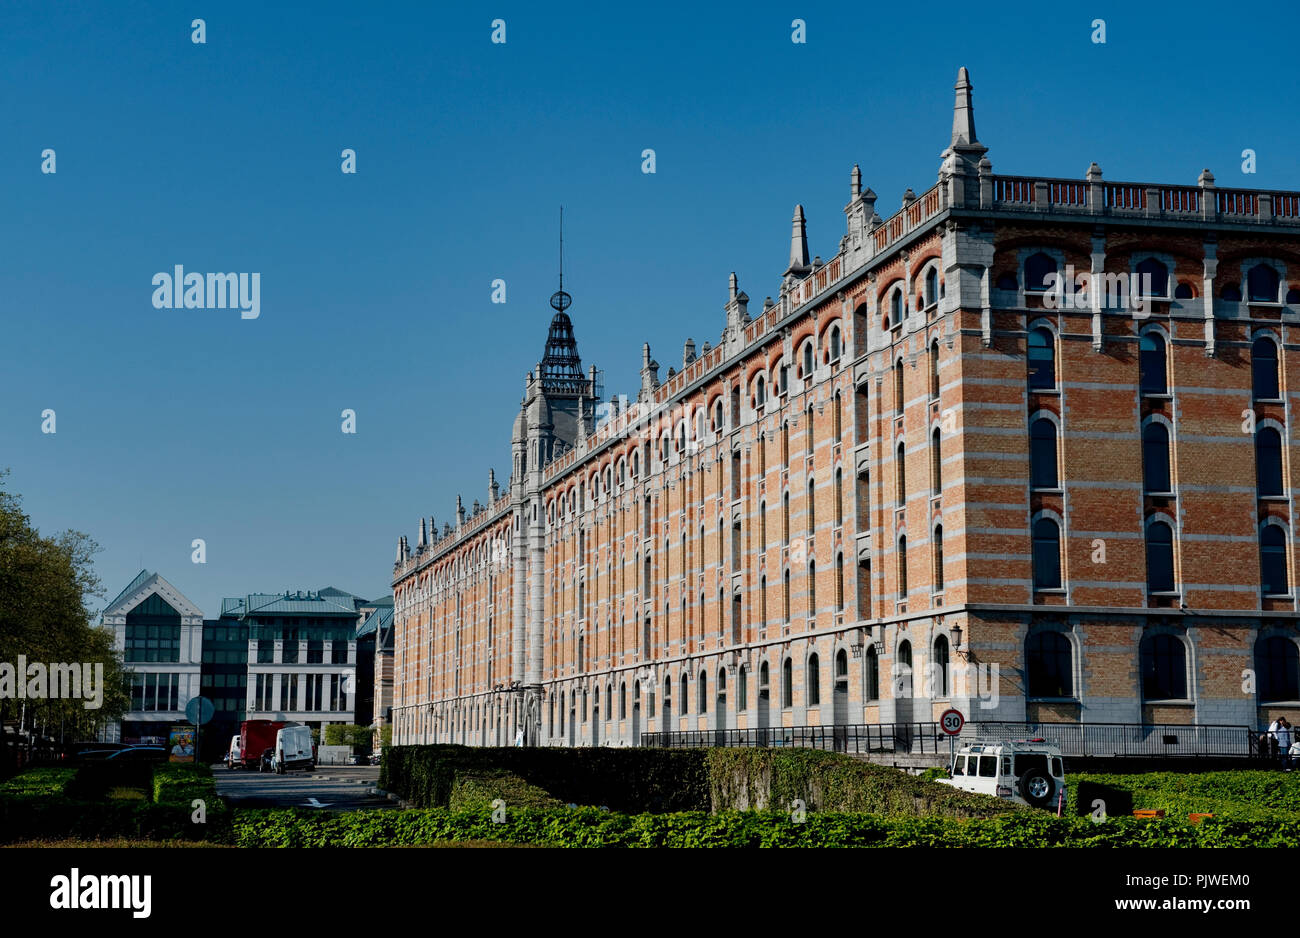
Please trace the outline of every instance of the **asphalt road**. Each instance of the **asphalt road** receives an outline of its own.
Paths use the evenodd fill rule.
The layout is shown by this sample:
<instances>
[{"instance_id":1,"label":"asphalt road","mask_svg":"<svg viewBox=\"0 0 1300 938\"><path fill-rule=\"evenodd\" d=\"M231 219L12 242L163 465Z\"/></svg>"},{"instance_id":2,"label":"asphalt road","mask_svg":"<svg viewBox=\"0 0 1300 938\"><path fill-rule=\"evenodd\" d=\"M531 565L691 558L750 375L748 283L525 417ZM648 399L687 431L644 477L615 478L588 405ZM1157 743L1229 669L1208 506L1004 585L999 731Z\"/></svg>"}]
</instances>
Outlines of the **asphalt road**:
<instances>
[{"instance_id":1,"label":"asphalt road","mask_svg":"<svg viewBox=\"0 0 1300 938\"><path fill-rule=\"evenodd\" d=\"M300 807L331 811L370 810L396 807L395 803L375 793L379 767L323 766L313 771L297 770L281 775L239 769L229 770L222 765L212 767L218 793L236 807Z\"/></svg>"}]
</instances>

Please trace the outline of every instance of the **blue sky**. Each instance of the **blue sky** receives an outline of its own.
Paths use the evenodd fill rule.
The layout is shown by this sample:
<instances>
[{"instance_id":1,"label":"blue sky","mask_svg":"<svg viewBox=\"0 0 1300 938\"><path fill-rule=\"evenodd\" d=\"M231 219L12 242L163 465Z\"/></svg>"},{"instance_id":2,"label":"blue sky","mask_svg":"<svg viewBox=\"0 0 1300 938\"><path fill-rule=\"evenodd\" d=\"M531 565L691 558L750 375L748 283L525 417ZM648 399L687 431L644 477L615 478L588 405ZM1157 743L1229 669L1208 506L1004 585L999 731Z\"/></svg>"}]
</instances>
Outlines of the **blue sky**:
<instances>
[{"instance_id":1,"label":"blue sky","mask_svg":"<svg viewBox=\"0 0 1300 938\"><path fill-rule=\"evenodd\" d=\"M641 343L649 342L666 375L687 337L717 342L730 270L756 305L778 289L795 202L806 205L811 252L828 259L837 249L854 161L888 217L909 185L918 193L933 184L951 127L952 88L959 65L971 68L978 131L997 173L1080 177L1095 159L1110 180L1193 183L1204 166L1225 186L1300 189L1294 69L1284 49L1298 22L1294 4L1243 8L1188 4L1152 11L1130 3L922 6L808 3L589 5L540 10L535 4L413 4L101 3L74 10L10 0L0 10L3 217L0 224L0 464L41 530L83 529L104 546L96 564L110 598L144 565L162 573L212 617L222 596L334 585L371 598L387 590L398 534L412 535L421 514L450 520L456 494L485 499L488 467L509 474L509 432L526 372L541 356L556 277L558 205L566 206L566 283L583 361L604 369L607 393L636 393ZM151 278L179 263L196 272L260 272L261 317L243 321L236 310L154 309ZM190 42L191 18L206 19L207 44ZM357 151L357 175L339 172L344 147ZM192 539L206 539L207 564L190 563ZM1241 150L1257 151L1257 174L1241 174ZM357 434L340 432L342 409L357 411ZM43 149L56 150L57 174L39 172ZM507 304L490 303L493 279L507 281ZM490 44L491 21L506 20L506 44ZM807 44L790 42L794 18L807 21ZM656 150L657 173L641 173L641 151ZM57 411L57 434L40 432L44 409ZM1091 42L1093 19L1106 20L1107 43Z\"/></svg>"}]
</instances>

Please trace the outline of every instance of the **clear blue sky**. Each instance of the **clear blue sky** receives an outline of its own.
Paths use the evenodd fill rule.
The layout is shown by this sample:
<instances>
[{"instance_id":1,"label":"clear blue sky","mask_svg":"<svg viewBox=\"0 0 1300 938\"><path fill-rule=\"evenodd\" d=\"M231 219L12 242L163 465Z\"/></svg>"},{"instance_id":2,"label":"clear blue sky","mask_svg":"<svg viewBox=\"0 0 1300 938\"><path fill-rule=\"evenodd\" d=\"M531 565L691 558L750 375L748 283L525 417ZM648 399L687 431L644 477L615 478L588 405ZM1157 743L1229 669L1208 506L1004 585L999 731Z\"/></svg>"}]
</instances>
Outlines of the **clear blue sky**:
<instances>
[{"instance_id":1,"label":"clear blue sky","mask_svg":"<svg viewBox=\"0 0 1300 938\"><path fill-rule=\"evenodd\" d=\"M997 172L1080 177L1095 159L1109 179L1190 183L1208 165L1223 186L1300 189L1300 153L1295 126L1295 5L1009 4L595 4L540 11L535 4L100 3L79 10L8 0L0 10L0 179L0 464L41 530L81 529L103 544L97 567L111 598L143 565L162 573L212 617L222 596L334 585L371 598L387 590L396 541L422 514L450 520L456 494L485 499L487 467L509 474L509 436L525 373L541 356L555 283L557 206L566 206L566 282L583 362L605 369L607 393L635 393L642 341L666 368L679 363L683 339L718 341L730 270L758 306L779 287L795 202L806 205L811 253L835 254L854 161L889 216L905 190L932 186L949 133L956 69L971 68L978 131ZM153 309L151 277L178 263L190 271L261 273L261 318L243 321L236 310ZM207 44L190 42L191 18L206 18ZM1257 150L1258 174L1241 174L1241 150ZM57 175L40 174L42 149L56 149ZM357 175L339 172L344 147L357 150ZM506 279L508 304L490 304L490 283ZM357 411L358 434L340 433L342 409ZM507 20L506 45L488 42L495 17ZM190 563L191 540L206 539L207 564ZM657 150L657 174L640 173L640 152ZM789 41L794 17L807 20L807 44ZM57 411L57 435L41 434L43 409ZM1092 19L1106 19L1107 44L1090 41Z\"/></svg>"}]
</instances>

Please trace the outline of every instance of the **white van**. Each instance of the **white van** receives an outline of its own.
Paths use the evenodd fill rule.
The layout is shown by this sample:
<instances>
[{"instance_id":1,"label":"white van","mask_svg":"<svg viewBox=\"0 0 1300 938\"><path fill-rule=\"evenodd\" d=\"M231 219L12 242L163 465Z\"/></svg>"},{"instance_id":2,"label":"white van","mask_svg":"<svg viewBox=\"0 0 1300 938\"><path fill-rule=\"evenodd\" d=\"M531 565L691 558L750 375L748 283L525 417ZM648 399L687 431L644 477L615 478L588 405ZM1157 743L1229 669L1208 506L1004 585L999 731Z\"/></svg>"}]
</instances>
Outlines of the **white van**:
<instances>
[{"instance_id":1,"label":"white van","mask_svg":"<svg viewBox=\"0 0 1300 938\"><path fill-rule=\"evenodd\" d=\"M935 780L963 790L982 793L1039 808L1051 809L1056 807L1065 787L1062 757L1058 746L1040 739L1011 741L987 741L962 744L954 755L949 770L952 778Z\"/></svg>"},{"instance_id":2,"label":"white van","mask_svg":"<svg viewBox=\"0 0 1300 938\"><path fill-rule=\"evenodd\" d=\"M225 760L227 768L233 770L236 765L242 765L241 739L241 735L236 735L232 737Z\"/></svg>"},{"instance_id":3,"label":"white van","mask_svg":"<svg viewBox=\"0 0 1300 938\"><path fill-rule=\"evenodd\" d=\"M288 770L298 768L315 769L315 760L311 728L301 725L285 726L277 731L272 757L272 770L278 774L283 774Z\"/></svg>"}]
</instances>

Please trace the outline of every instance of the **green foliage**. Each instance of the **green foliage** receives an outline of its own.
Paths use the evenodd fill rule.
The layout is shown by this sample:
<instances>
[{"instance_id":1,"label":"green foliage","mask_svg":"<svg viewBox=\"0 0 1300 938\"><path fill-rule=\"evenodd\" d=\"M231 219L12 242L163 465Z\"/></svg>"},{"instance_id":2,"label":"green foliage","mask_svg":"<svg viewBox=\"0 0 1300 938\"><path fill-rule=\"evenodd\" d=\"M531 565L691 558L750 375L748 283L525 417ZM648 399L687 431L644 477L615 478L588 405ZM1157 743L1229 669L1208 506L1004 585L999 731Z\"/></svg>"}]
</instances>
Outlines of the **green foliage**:
<instances>
[{"instance_id":1,"label":"green foliage","mask_svg":"<svg viewBox=\"0 0 1300 938\"><path fill-rule=\"evenodd\" d=\"M1078 774L1067 777L1067 812L1073 815L1077 801L1077 787L1080 782L1091 782L1132 793L1134 809L1164 809L1169 817L1177 816L1185 820L1189 813L1209 813L1221 818L1248 820L1265 820L1278 817L1300 822L1300 774L1265 770L1234 770L1197 773L1158 772L1135 774Z\"/></svg>"},{"instance_id":2,"label":"green foliage","mask_svg":"<svg viewBox=\"0 0 1300 938\"><path fill-rule=\"evenodd\" d=\"M626 815L605 812L595 808L508 810L503 824L493 823L490 809L451 811L443 809L340 813L264 810L239 811L230 830L231 842L241 847L413 846L444 842L487 841L560 847L1104 847L1279 847L1300 845L1300 822L1288 820L1256 821L1208 819L1197 825L1171 820L1148 821L1126 818L1095 824L1086 819L1059 819L1042 812L1016 812L980 819L898 817L886 818L864 814L809 813L804 823L795 823L785 814L766 812L700 812Z\"/></svg>"},{"instance_id":3,"label":"green foliage","mask_svg":"<svg viewBox=\"0 0 1300 938\"><path fill-rule=\"evenodd\" d=\"M918 777L924 781L934 781L940 779L946 779L951 777L947 769L943 767L931 767L923 771Z\"/></svg>"},{"instance_id":4,"label":"green foliage","mask_svg":"<svg viewBox=\"0 0 1300 938\"><path fill-rule=\"evenodd\" d=\"M0 799L7 796L34 797L62 795L66 786L78 770L71 767L36 767L27 770L0 783Z\"/></svg>"},{"instance_id":5,"label":"green foliage","mask_svg":"<svg viewBox=\"0 0 1300 938\"><path fill-rule=\"evenodd\" d=\"M494 800L501 799L510 809L521 808L552 808L564 805L542 789L530 784L519 776L500 770L493 770L480 773L458 773L452 785L448 806L451 811L490 809Z\"/></svg>"},{"instance_id":6,"label":"green foliage","mask_svg":"<svg viewBox=\"0 0 1300 938\"><path fill-rule=\"evenodd\" d=\"M346 724L331 724L324 727L325 745L342 745L349 746L355 749L370 750L372 743L372 732L368 727Z\"/></svg>"}]
</instances>

